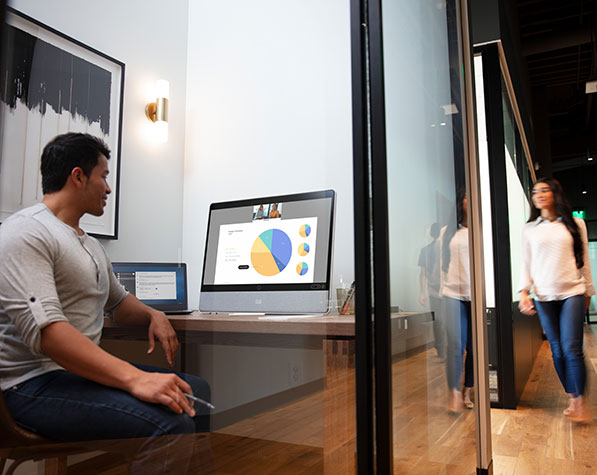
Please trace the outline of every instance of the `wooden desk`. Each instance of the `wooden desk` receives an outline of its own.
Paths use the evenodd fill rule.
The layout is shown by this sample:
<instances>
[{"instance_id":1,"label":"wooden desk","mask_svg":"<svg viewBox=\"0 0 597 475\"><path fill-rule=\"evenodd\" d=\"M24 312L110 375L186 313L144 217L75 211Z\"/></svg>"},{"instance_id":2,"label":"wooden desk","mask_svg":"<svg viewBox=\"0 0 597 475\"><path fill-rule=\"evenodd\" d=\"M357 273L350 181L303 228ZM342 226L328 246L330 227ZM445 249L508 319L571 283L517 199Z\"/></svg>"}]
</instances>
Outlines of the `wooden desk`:
<instances>
[{"instance_id":1,"label":"wooden desk","mask_svg":"<svg viewBox=\"0 0 597 475\"><path fill-rule=\"evenodd\" d=\"M212 336L220 338L224 343L231 338L236 342L239 335L262 335L258 340L260 345L267 344L267 339L262 336L281 335L286 341L290 341L295 336L311 336L330 339L354 339L354 315L348 316L333 315L318 317L302 317L290 316L285 320L271 319L262 316L214 314L204 314L196 312L188 315L172 315L168 317L172 325L183 340L190 336L194 337L209 336L208 341L213 342ZM146 339L146 328L116 325L110 319L105 319L104 336L108 338L141 339Z\"/></svg>"},{"instance_id":2,"label":"wooden desk","mask_svg":"<svg viewBox=\"0 0 597 475\"><path fill-rule=\"evenodd\" d=\"M208 344L292 348L322 349L324 356L324 448L324 469L326 473L354 473L356 465L356 409L354 373L355 335L354 315L348 316L332 315L328 316L300 318L293 316L283 320L244 315L216 315L196 312L189 315L178 315L168 316L184 347L189 344ZM147 329L143 327L120 326L106 318L103 334L105 339L126 339L147 340Z\"/></svg>"},{"instance_id":3,"label":"wooden desk","mask_svg":"<svg viewBox=\"0 0 597 475\"><path fill-rule=\"evenodd\" d=\"M196 312L189 315L176 315L169 318L181 341L183 350L186 344L208 344L292 348L322 349L324 357L324 468L327 473L352 473L356 471L356 410L354 366L355 362L355 324L353 315L345 316L336 315L301 318L293 316L283 320L244 315L215 315ZM143 327L123 327L106 320L103 337L110 339L147 339L147 329ZM414 325L405 322L417 320L423 322L431 321L433 317L428 313L406 312L392 315L392 333L399 333Z\"/></svg>"}]
</instances>

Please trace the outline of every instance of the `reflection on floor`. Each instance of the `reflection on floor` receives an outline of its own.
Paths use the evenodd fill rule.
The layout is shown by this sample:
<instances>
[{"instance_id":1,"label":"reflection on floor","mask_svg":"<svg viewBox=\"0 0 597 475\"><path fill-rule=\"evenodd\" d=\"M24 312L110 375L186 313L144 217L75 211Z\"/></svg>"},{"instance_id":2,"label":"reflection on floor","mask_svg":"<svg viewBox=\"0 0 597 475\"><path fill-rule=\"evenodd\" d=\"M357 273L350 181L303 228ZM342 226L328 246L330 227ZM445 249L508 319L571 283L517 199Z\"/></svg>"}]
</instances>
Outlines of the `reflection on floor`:
<instances>
[{"instance_id":1,"label":"reflection on floor","mask_svg":"<svg viewBox=\"0 0 597 475\"><path fill-rule=\"evenodd\" d=\"M319 392L287 405L274 409L219 430L217 433L286 443L290 444L305 445L323 448L323 392Z\"/></svg>"},{"instance_id":2,"label":"reflection on floor","mask_svg":"<svg viewBox=\"0 0 597 475\"><path fill-rule=\"evenodd\" d=\"M507 475L548 474L582 474L597 473L597 424L579 425L570 422L561 414L567 403L554 369L548 344L544 342L517 411L492 409L492 437L494 460L494 473ZM476 470L476 455L473 411L468 410L454 416L445 410L446 389L444 364L430 350L393 363L394 433L394 472L408 474L474 474ZM306 446L321 447L323 440L323 396L319 393L228 427L220 432L232 435ZM585 327L585 347L589 384L592 388L597 381L597 325ZM590 393L594 413L597 417L597 395ZM312 466L322 469L321 463Z\"/></svg>"},{"instance_id":3,"label":"reflection on floor","mask_svg":"<svg viewBox=\"0 0 597 475\"><path fill-rule=\"evenodd\" d=\"M431 474L464 474L476 472L474 412L469 409L455 415L446 410L447 396L447 387L445 373L445 364L435 356L435 350L429 350L393 364L394 448L394 473Z\"/></svg>"}]
</instances>

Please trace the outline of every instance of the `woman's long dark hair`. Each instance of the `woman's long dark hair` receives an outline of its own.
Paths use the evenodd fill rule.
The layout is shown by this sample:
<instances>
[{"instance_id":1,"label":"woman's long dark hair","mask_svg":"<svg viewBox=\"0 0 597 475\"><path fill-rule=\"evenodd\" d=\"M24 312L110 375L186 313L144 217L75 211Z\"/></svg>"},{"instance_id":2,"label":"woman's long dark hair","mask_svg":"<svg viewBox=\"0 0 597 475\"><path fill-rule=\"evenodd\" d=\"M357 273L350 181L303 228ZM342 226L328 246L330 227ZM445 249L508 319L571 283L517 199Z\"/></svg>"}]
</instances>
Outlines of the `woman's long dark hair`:
<instances>
[{"instance_id":1,"label":"woman's long dark hair","mask_svg":"<svg viewBox=\"0 0 597 475\"><path fill-rule=\"evenodd\" d=\"M466 195L466 191L464 186L457 191L456 204L456 220L452 219L448 224L445 232L444 233L442 244L442 269L444 272L448 272L451 254L450 253L449 244L458 229L458 226L461 225L464 217L464 213L463 202Z\"/></svg>"},{"instance_id":2,"label":"woman's long dark hair","mask_svg":"<svg viewBox=\"0 0 597 475\"><path fill-rule=\"evenodd\" d=\"M548 185L553 194L556 213L561 217L562 221L572 236L573 238L573 249L577 268L581 268L584 266L583 253L583 246L578 226L573 218L571 208L560 183L555 178L539 178L535 184L544 183ZM541 212L534 204L531 199L531 213L528 222L534 221L540 216Z\"/></svg>"}]
</instances>

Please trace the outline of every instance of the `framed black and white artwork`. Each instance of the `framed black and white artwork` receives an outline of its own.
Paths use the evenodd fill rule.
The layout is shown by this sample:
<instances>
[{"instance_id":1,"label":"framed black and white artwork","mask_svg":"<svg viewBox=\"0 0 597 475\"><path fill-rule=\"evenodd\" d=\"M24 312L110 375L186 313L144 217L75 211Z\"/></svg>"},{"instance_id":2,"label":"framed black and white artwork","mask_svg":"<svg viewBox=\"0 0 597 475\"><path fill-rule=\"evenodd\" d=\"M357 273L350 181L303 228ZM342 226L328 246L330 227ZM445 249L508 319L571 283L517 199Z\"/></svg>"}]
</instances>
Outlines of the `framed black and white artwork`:
<instances>
[{"instance_id":1,"label":"framed black and white artwork","mask_svg":"<svg viewBox=\"0 0 597 475\"><path fill-rule=\"evenodd\" d=\"M0 222L15 212L42 200L40 159L44 146L56 135L68 132L83 132L99 137L105 141L111 150L109 185L113 189L104 213L100 218L85 214L81 221L81 228L98 237L116 239L118 234L118 211L122 113L124 82L124 64L13 9L7 7L6 22L1 43L4 50L0 67Z\"/></svg>"}]
</instances>

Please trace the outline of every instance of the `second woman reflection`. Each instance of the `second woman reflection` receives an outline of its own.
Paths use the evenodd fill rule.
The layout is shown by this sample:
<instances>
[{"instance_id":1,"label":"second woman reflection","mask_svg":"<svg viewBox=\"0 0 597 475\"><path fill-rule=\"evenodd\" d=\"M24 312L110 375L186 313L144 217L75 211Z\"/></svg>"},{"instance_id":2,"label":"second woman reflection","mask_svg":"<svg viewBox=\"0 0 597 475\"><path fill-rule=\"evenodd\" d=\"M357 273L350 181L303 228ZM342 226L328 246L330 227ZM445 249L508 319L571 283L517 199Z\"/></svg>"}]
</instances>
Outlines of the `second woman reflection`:
<instances>
[{"instance_id":1,"label":"second woman reflection","mask_svg":"<svg viewBox=\"0 0 597 475\"><path fill-rule=\"evenodd\" d=\"M456 412L466 407L470 408L474 407L471 397L474 380L473 375L472 333L471 326L471 303L468 234L467 203L466 192L462 189L457 192L457 219L443 228L441 240L442 248L441 256L442 268L442 293L444 308L443 314L446 322L447 338L446 371L449 390L448 410ZM461 387L461 383L463 368L464 357L464 393Z\"/></svg>"}]
</instances>

